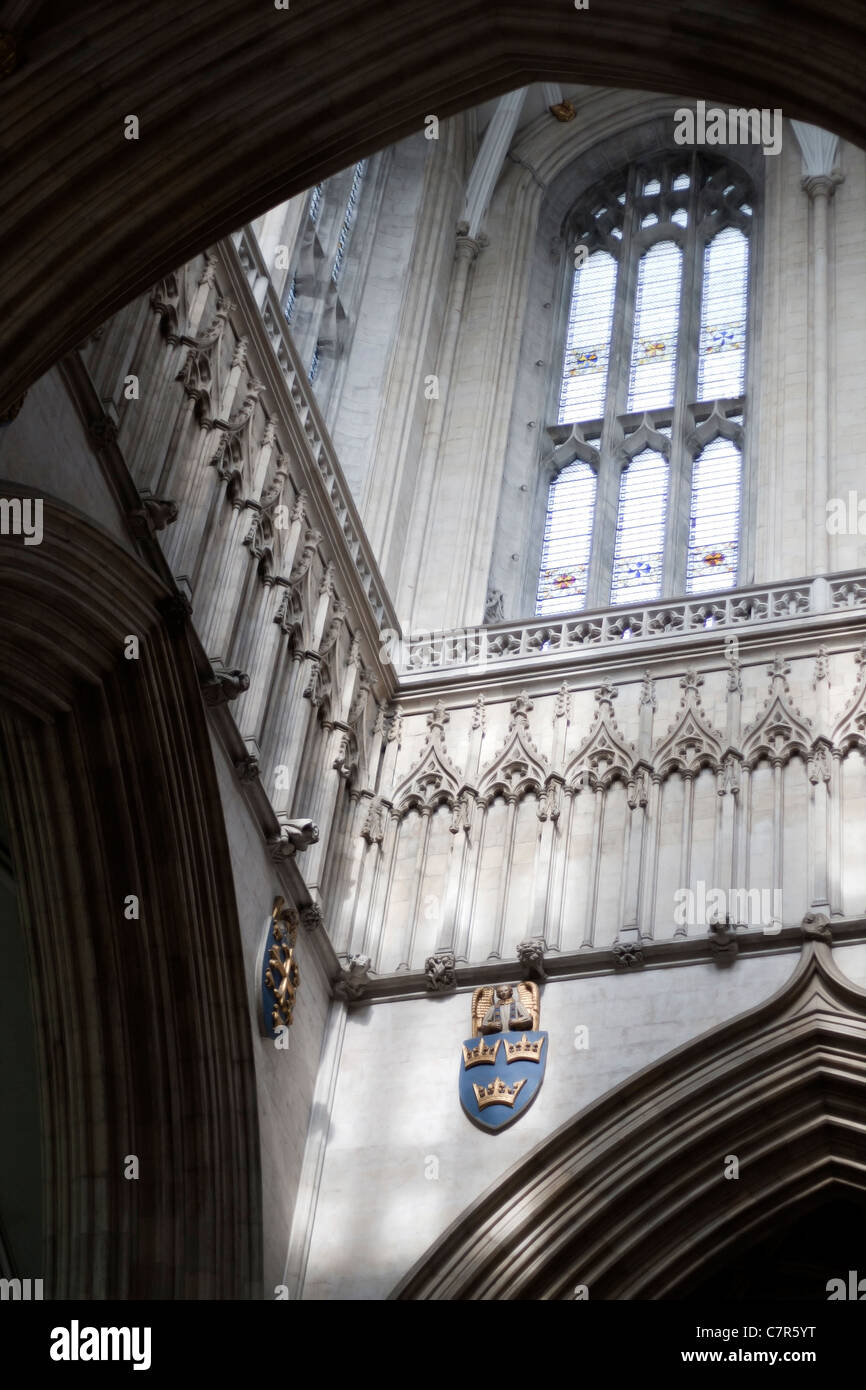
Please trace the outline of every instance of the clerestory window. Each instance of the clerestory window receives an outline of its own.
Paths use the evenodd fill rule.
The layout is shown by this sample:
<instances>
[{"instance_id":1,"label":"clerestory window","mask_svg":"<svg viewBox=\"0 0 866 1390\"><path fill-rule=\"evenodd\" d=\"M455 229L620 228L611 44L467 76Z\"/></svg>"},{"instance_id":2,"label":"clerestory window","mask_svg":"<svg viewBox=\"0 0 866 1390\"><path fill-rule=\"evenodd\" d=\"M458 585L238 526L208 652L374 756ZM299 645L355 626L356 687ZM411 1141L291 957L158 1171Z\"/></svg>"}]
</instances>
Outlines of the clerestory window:
<instances>
[{"instance_id":1,"label":"clerestory window","mask_svg":"<svg viewBox=\"0 0 866 1390\"><path fill-rule=\"evenodd\" d=\"M573 263L556 424L549 431L554 445L537 596L537 613L548 614L722 590L740 582L743 445L753 191L747 174L732 163L697 152L638 164L593 190L574 212L566 229Z\"/></svg>"}]
</instances>

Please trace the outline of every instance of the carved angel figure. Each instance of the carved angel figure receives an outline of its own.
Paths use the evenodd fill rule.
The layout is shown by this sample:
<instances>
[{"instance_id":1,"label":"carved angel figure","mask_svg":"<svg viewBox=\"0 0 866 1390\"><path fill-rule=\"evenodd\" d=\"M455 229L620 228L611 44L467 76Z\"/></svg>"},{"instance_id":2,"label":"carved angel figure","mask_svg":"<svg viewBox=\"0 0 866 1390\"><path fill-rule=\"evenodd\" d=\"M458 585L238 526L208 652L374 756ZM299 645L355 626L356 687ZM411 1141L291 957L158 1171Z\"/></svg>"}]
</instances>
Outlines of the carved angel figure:
<instances>
[{"instance_id":1,"label":"carved angel figure","mask_svg":"<svg viewBox=\"0 0 866 1390\"><path fill-rule=\"evenodd\" d=\"M521 1030L537 1030L539 1022L539 987L533 982L522 982L515 986L503 985L482 987L474 991L472 1003L472 1023L474 1035Z\"/></svg>"}]
</instances>

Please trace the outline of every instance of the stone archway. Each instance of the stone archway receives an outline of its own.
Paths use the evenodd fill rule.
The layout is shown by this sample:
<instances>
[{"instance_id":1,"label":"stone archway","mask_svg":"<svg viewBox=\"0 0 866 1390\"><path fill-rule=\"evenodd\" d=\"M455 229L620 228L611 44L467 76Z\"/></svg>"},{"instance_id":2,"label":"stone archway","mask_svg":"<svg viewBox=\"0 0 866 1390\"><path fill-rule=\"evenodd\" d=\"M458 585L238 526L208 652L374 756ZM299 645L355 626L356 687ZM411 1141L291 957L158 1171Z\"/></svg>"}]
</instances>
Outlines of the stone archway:
<instances>
[{"instance_id":1,"label":"stone archway","mask_svg":"<svg viewBox=\"0 0 866 1390\"><path fill-rule=\"evenodd\" d=\"M294 192L423 126L424 114L448 115L533 80L559 80L680 94L739 104L777 107L866 145L860 75L866 55L866 13L857 0L805 0L792 11L771 0L751 0L734 10L691 0L612 0L577 11L562 0L445 0L432 7L408 0L372 5L340 0L249 5L223 0L181 11L169 0L124 7L93 0L68 14L39 0L24 0L14 7L14 34L5 37L0 113L4 135L4 203L0 221L2 357L0 408L10 407L26 386L107 317L194 254ZM124 138L129 115L140 123L136 141Z\"/></svg>"},{"instance_id":2,"label":"stone archway","mask_svg":"<svg viewBox=\"0 0 866 1390\"><path fill-rule=\"evenodd\" d=\"M45 1298L244 1298L258 1295L261 1277L261 1191L253 1056L236 907L225 832L198 682L184 632L171 633L157 608L166 591L145 566L86 518L57 502L45 499L43 543L31 547L8 539L0 550L0 578L6 614L0 637L0 771L5 785L29 962L38 1045L46 1239L42 1270ZM138 661L124 659L124 638L132 633L141 641ZM138 1158L138 1180L124 1176L129 1155ZM139 917L125 915L130 894L139 899ZM6 497L23 490L6 483Z\"/></svg>"},{"instance_id":3,"label":"stone archway","mask_svg":"<svg viewBox=\"0 0 866 1390\"><path fill-rule=\"evenodd\" d=\"M832 1195L866 1195L866 1156L862 1120L866 1091L866 995L834 965L828 927L809 925L800 962L786 985L765 1003L680 1048L621 1085L555 1132L473 1206L414 1267L392 1296L401 1299L570 1299L584 1285L590 1299L634 1300L674 1297L708 1265L749 1243L759 1241L794 1212ZM724 1176L731 1157L739 1162L739 1178Z\"/></svg>"}]
</instances>

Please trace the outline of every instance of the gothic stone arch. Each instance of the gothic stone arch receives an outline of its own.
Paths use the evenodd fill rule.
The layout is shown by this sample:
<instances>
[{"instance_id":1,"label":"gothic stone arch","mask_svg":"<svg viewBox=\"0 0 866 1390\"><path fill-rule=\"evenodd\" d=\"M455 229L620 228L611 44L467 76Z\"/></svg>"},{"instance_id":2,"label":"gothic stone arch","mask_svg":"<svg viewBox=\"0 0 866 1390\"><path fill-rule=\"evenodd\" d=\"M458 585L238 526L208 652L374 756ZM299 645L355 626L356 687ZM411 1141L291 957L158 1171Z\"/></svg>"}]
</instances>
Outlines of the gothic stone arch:
<instances>
[{"instance_id":1,"label":"gothic stone arch","mask_svg":"<svg viewBox=\"0 0 866 1390\"><path fill-rule=\"evenodd\" d=\"M16 68L2 80L0 123L7 134L0 240L4 269L0 320L5 329L0 407L7 407L48 366L132 298L244 222L360 158L422 128L426 113L447 116L533 80L556 80L677 93L745 106L776 107L866 145L860 76L866 51L866 13L857 0L806 0L781 18L776 0L751 0L747 24L734 24L724 7L708 7L700 0L659 0L651 6L616 0L577 11L557 0L443 0L432 9L409 0L385 7L332 0L296 9L219 0L182 16L171 0L124 7L98 0L70 12L32 0L23 0L15 8ZM138 140L123 137L128 114L138 117Z\"/></svg>"},{"instance_id":2,"label":"gothic stone arch","mask_svg":"<svg viewBox=\"0 0 866 1390\"><path fill-rule=\"evenodd\" d=\"M44 541L33 547L7 542L0 550L0 579L7 613L0 635L0 774L5 785L29 956L39 1053L46 1237L44 1280L48 1299L256 1297L261 1277L261 1206L257 1116L250 1027L228 848L197 675L184 632L171 633L156 607L166 592L146 567L99 528L57 501L44 499ZM131 633L140 639L140 659L124 659L124 638ZM125 1158L139 1157L139 1179L124 1178ZM130 894L139 899L139 919L124 915ZM23 493L6 482L4 495Z\"/></svg>"},{"instance_id":3,"label":"gothic stone arch","mask_svg":"<svg viewBox=\"0 0 866 1390\"><path fill-rule=\"evenodd\" d=\"M402 1299L560 1300L573 1298L576 1286L587 1285L590 1299L664 1299L707 1264L745 1240L758 1239L798 1205L832 1189L866 1191L866 1165L861 1120L866 1094L866 993L844 976L833 961L828 928L819 923L804 925L803 953L790 979L770 1000L683 1046L637 1074L566 1123L469 1208L398 1286L392 1297ZM724 1178L726 1157L739 1157L739 1178Z\"/></svg>"}]
</instances>

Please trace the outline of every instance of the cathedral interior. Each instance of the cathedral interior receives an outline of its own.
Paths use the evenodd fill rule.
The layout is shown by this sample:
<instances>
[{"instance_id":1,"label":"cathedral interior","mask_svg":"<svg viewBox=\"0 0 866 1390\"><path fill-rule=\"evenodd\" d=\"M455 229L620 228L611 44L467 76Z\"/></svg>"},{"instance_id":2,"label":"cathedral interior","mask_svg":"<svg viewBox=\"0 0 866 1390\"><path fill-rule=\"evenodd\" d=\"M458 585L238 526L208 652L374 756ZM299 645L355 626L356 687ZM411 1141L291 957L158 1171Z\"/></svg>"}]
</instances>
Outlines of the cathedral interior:
<instances>
[{"instance_id":1,"label":"cathedral interior","mask_svg":"<svg viewBox=\"0 0 866 1390\"><path fill-rule=\"evenodd\" d=\"M858 4L694 3L318 3L132 7L11 0L0 8L0 103L4 103L0 398L0 1280L43 1280L45 1299L296 1300L826 1300L831 1282L856 1267L866 1229L866 437L859 418L866 344L866 126L860 90L866 14Z\"/></svg>"}]
</instances>

